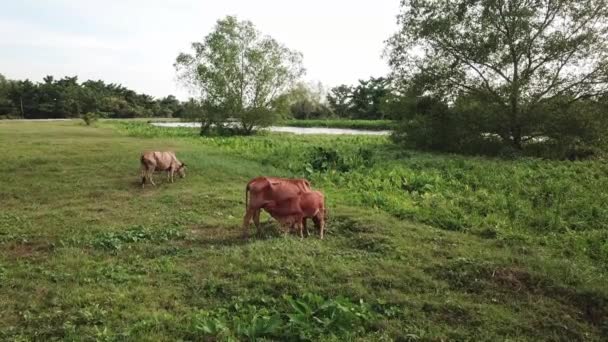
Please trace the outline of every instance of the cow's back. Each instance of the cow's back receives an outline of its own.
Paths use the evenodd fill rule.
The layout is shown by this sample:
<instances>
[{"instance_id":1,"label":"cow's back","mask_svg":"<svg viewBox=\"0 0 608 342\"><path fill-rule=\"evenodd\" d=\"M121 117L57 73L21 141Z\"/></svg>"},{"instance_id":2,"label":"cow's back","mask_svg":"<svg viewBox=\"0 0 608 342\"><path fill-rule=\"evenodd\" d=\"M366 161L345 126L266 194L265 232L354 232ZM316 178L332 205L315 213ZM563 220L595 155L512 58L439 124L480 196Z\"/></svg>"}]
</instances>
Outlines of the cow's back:
<instances>
[{"instance_id":1,"label":"cow's back","mask_svg":"<svg viewBox=\"0 0 608 342\"><path fill-rule=\"evenodd\" d=\"M169 169L172 163L176 158L174 152L149 151L145 151L147 152L142 153L141 159L141 163L145 165L147 168L157 170L165 170Z\"/></svg>"},{"instance_id":2,"label":"cow's back","mask_svg":"<svg viewBox=\"0 0 608 342\"><path fill-rule=\"evenodd\" d=\"M271 177L257 177L248 182L246 190L250 193L250 205L257 208L262 206L270 201L277 202L281 202L291 198L293 198L304 192L310 191L310 185L308 181L304 179L294 179Z\"/></svg>"}]
</instances>

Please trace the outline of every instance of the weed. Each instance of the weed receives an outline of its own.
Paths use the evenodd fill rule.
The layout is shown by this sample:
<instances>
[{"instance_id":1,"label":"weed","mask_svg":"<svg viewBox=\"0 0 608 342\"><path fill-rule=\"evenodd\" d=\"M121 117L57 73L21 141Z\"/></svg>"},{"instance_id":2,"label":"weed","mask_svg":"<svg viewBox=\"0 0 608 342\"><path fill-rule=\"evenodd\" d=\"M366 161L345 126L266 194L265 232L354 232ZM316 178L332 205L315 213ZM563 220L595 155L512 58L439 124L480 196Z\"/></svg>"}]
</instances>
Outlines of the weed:
<instances>
[{"instance_id":1,"label":"weed","mask_svg":"<svg viewBox=\"0 0 608 342\"><path fill-rule=\"evenodd\" d=\"M265 306L261 307L250 303L237 303L227 308L219 308L212 311L200 311L192 316L192 330L198 335L228 339L232 338L239 339L255 340L266 337L293 340L310 340L325 335L340 337L355 336L364 331L374 319L374 315L369 306L361 302L356 304L345 298L325 299L320 296L308 293L298 298L284 296L282 304L276 301L264 302ZM276 308L286 303L284 311Z\"/></svg>"},{"instance_id":2,"label":"weed","mask_svg":"<svg viewBox=\"0 0 608 342\"><path fill-rule=\"evenodd\" d=\"M178 239L183 237L182 233L178 230L171 228L154 230L140 226L138 226L119 232L104 232L95 237L91 242L91 246L101 249L116 251L122 249L124 245L132 243L143 242L164 242L173 239Z\"/></svg>"}]
</instances>

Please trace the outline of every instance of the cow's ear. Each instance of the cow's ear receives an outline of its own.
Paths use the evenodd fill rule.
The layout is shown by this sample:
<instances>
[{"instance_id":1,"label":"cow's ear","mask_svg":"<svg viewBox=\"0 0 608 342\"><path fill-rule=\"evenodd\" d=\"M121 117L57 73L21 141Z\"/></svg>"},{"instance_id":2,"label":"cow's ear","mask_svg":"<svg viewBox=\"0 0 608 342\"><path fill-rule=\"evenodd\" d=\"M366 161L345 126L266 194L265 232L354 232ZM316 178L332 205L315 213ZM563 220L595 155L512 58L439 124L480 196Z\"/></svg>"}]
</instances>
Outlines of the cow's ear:
<instances>
[{"instance_id":1,"label":"cow's ear","mask_svg":"<svg viewBox=\"0 0 608 342\"><path fill-rule=\"evenodd\" d=\"M180 169L186 167L186 164L184 163L182 163L180 167Z\"/></svg>"}]
</instances>

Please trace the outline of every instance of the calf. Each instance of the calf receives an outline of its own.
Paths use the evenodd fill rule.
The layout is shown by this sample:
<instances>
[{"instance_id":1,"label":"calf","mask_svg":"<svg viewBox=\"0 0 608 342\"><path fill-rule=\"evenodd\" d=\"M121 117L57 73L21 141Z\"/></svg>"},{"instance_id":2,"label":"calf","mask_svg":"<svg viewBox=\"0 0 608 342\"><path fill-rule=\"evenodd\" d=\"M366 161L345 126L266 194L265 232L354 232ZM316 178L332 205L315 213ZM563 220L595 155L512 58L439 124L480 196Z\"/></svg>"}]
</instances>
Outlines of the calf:
<instances>
[{"instance_id":1,"label":"calf","mask_svg":"<svg viewBox=\"0 0 608 342\"><path fill-rule=\"evenodd\" d=\"M274 218L282 224L293 226L299 230L300 236L303 239L303 230L306 218L312 218L320 233L320 238L324 239L324 231L326 210L324 202L324 195L318 191L302 192L299 196L280 201L270 201L265 204L263 208Z\"/></svg>"},{"instance_id":2,"label":"calf","mask_svg":"<svg viewBox=\"0 0 608 342\"><path fill-rule=\"evenodd\" d=\"M155 185L152 178L153 171L167 171L167 177L173 184L174 178L174 174L177 172L181 178L185 178L185 164L180 162L176 157L174 152L147 151L143 153L140 158L141 168L141 184L143 189L147 179L154 187Z\"/></svg>"}]
</instances>

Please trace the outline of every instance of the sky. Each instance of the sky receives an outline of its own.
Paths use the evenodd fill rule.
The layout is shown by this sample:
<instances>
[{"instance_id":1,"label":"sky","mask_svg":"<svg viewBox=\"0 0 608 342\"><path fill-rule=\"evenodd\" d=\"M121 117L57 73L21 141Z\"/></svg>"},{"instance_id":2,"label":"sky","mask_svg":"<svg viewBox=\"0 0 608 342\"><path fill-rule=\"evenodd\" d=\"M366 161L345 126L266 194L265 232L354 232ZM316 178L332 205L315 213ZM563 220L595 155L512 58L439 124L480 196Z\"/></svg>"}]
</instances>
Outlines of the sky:
<instances>
[{"instance_id":1,"label":"sky","mask_svg":"<svg viewBox=\"0 0 608 342\"><path fill-rule=\"evenodd\" d=\"M44 76L78 76L79 80L100 79L106 82L121 84L136 91L159 97L171 94L185 100L189 94L177 81L173 64L179 52L190 52L190 43L202 40L213 28L217 20L228 15L236 15L239 20L250 20L263 33L271 36L288 47L304 53L305 81L321 82L326 87L355 83L360 79L386 75L389 69L382 55L385 40L397 30L396 17L399 10L399 0L310 0L306 1L268 0L223 0L219 1L167 0L111 0L99 1L77 0L0 0L0 73L11 79L26 79L41 81Z\"/></svg>"}]
</instances>

